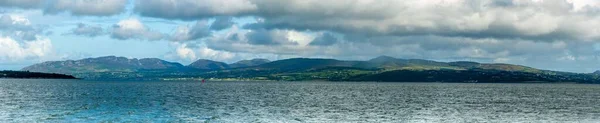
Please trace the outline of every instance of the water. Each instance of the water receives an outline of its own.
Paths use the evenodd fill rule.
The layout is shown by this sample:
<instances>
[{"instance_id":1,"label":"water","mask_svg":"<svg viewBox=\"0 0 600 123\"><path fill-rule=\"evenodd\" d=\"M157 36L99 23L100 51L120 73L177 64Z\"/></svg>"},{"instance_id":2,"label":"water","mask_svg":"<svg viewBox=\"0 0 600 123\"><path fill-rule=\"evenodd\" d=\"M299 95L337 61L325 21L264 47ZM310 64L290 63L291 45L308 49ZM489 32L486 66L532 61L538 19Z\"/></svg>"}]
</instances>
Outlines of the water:
<instances>
[{"instance_id":1,"label":"water","mask_svg":"<svg viewBox=\"0 0 600 123\"><path fill-rule=\"evenodd\" d=\"M210 82L203 84L196 82L96 82L76 80L34 80L0 79L0 122L167 122L600 122L600 85L568 84L471 84L427 83L342 83L308 82Z\"/></svg>"}]
</instances>

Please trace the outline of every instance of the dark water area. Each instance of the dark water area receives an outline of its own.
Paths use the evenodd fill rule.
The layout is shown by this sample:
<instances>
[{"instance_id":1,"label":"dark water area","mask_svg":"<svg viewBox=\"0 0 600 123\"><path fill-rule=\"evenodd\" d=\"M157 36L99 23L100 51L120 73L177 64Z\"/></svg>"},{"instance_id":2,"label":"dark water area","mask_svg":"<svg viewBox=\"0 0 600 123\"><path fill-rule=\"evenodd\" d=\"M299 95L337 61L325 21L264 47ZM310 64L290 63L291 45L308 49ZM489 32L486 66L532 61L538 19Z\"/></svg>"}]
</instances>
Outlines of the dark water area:
<instances>
[{"instance_id":1,"label":"dark water area","mask_svg":"<svg viewBox=\"0 0 600 123\"><path fill-rule=\"evenodd\" d=\"M600 122L600 85L576 84L490 84L444 83L379 83L357 82L209 82L205 83L195 82L109 82L74 80L38 80L0 79L0 122L167 122Z\"/></svg>"}]
</instances>

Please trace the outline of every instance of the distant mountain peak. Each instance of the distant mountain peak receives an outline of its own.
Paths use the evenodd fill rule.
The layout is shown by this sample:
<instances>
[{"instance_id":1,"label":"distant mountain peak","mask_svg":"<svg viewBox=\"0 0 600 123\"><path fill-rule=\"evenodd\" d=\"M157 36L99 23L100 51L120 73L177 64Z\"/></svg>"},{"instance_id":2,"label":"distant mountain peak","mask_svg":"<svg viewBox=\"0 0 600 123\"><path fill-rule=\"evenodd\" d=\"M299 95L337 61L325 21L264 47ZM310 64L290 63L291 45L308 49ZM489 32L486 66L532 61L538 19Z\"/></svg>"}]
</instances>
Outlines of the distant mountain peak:
<instances>
[{"instance_id":1,"label":"distant mountain peak","mask_svg":"<svg viewBox=\"0 0 600 123\"><path fill-rule=\"evenodd\" d=\"M138 60L136 59L130 59L125 57L117 56L102 56L100 57L92 58L88 58L80 60L76 60L79 61L115 61L120 62L118 61L123 61Z\"/></svg>"},{"instance_id":2,"label":"distant mountain peak","mask_svg":"<svg viewBox=\"0 0 600 123\"><path fill-rule=\"evenodd\" d=\"M206 59L199 59L197 60L193 63L199 62L197 63L202 62L215 62L217 61Z\"/></svg>"},{"instance_id":3,"label":"distant mountain peak","mask_svg":"<svg viewBox=\"0 0 600 123\"><path fill-rule=\"evenodd\" d=\"M146 60L159 61L163 61L161 59L155 58L143 58L138 60Z\"/></svg>"},{"instance_id":4,"label":"distant mountain peak","mask_svg":"<svg viewBox=\"0 0 600 123\"><path fill-rule=\"evenodd\" d=\"M38 64L33 65L23 68L23 70L37 72L41 72L60 73L64 74L77 73L98 72L111 71L128 72L142 70L153 70L180 69L184 67L184 66L178 63L165 61L160 59L155 58L137 59L136 58L130 59L125 57L109 56L103 56L103 57L80 59L82 60L74 60L58 61L46 62Z\"/></svg>"},{"instance_id":5,"label":"distant mountain peak","mask_svg":"<svg viewBox=\"0 0 600 123\"><path fill-rule=\"evenodd\" d=\"M232 68L239 68L255 66L260 65L271 62L271 61L267 59L263 59L257 58L255 59L247 60L243 60L233 63L229 65Z\"/></svg>"},{"instance_id":6,"label":"distant mountain peak","mask_svg":"<svg viewBox=\"0 0 600 123\"><path fill-rule=\"evenodd\" d=\"M256 58L254 59L249 60L252 61L259 61L270 62L270 60L261 58Z\"/></svg>"},{"instance_id":7,"label":"distant mountain peak","mask_svg":"<svg viewBox=\"0 0 600 123\"><path fill-rule=\"evenodd\" d=\"M292 73L307 72L330 69L343 69L364 70L368 71L377 70L471 70L479 71L483 70L516 72L539 73L543 73L547 71L519 65L503 64L495 64L471 62L460 61L456 62L440 62L418 59L399 59L388 56L382 56L366 61L348 61L332 59L312 58L294 58L275 61L270 61L266 59L259 59L243 60L231 64L205 59L200 59L186 66L184 66L178 63L165 61L157 58L143 58L139 59L114 56L103 56L105 57L90 58L79 60L54 61L37 64L23 68L24 71L53 73L72 74L82 78L89 77L104 77L99 75L115 76L119 73L126 73L131 75L126 77L138 77L139 73L151 72L148 75L186 75L190 72L196 75L196 72L219 71L235 71L244 73L259 70L267 70L268 72L283 73L288 72ZM600 75L600 71L596 71L594 74Z\"/></svg>"},{"instance_id":8,"label":"distant mountain peak","mask_svg":"<svg viewBox=\"0 0 600 123\"><path fill-rule=\"evenodd\" d=\"M235 63L242 63L255 62L266 63L271 62L271 61L267 59L255 58L256 59L246 60L242 60Z\"/></svg>"},{"instance_id":9,"label":"distant mountain peak","mask_svg":"<svg viewBox=\"0 0 600 123\"><path fill-rule=\"evenodd\" d=\"M231 67L228 64L221 62L205 59L200 59L194 62L187 66L189 67L199 69L212 70L227 69Z\"/></svg>"},{"instance_id":10,"label":"distant mountain peak","mask_svg":"<svg viewBox=\"0 0 600 123\"><path fill-rule=\"evenodd\" d=\"M383 55L381 56L379 56L373 59L397 59L397 58L389 56Z\"/></svg>"},{"instance_id":11,"label":"distant mountain peak","mask_svg":"<svg viewBox=\"0 0 600 123\"><path fill-rule=\"evenodd\" d=\"M398 59L393 57L387 56L383 55L385 56L380 56L372 59L368 61L375 62L382 62L391 61L398 60Z\"/></svg>"},{"instance_id":12,"label":"distant mountain peak","mask_svg":"<svg viewBox=\"0 0 600 123\"><path fill-rule=\"evenodd\" d=\"M600 75L600 70L596 70L598 71L593 72L593 74Z\"/></svg>"},{"instance_id":13,"label":"distant mountain peak","mask_svg":"<svg viewBox=\"0 0 600 123\"><path fill-rule=\"evenodd\" d=\"M112 58L117 58L117 56L111 56L113 55L109 56L102 56L94 58L87 58L90 59L99 59Z\"/></svg>"},{"instance_id":14,"label":"distant mountain peak","mask_svg":"<svg viewBox=\"0 0 600 123\"><path fill-rule=\"evenodd\" d=\"M481 64L476 62L468 61L457 61L455 62L450 62L449 65L458 67L469 68L479 67Z\"/></svg>"},{"instance_id":15,"label":"distant mountain peak","mask_svg":"<svg viewBox=\"0 0 600 123\"><path fill-rule=\"evenodd\" d=\"M87 58L90 59L130 59L125 57L119 56L100 56L102 57L92 58Z\"/></svg>"}]
</instances>

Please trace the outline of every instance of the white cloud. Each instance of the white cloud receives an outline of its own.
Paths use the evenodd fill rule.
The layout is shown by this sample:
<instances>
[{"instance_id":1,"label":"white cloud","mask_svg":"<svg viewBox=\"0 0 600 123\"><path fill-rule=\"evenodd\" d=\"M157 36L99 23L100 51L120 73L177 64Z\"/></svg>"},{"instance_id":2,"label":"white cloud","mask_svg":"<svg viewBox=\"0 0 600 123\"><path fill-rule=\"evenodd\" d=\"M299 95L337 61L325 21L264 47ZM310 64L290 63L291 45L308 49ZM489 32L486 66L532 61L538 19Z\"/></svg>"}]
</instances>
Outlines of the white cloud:
<instances>
[{"instance_id":1,"label":"white cloud","mask_svg":"<svg viewBox=\"0 0 600 123\"><path fill-rule=\"evenodd\" d=\"M0 17L0 36L8 36L19 39L20 40L35 40L37 35L39 35L44 32L43 31L44 28L41 28L37 26L32 25L28 18L18 15L10 15L6 14L1 16Z\"/></svg>"},{"instance_id":2,"label":"white cloud","mask_svg":"<svg viewBox=\"0 0 600 123\"><path fill-rule=\"evenodd\" d=\"M295 55L284 55L265 53L247 53L233 52L221 50L212 49L203 44L190 44L187 42L179 43L181 42L174 42L170 44L174 47L173 51L166 55L165 58L176 61L178 61L185 64L193 62L199 59L205 59L230 63L236 62L242 60L246 60L258 58L262 58L266 59L275 60L299 57Z\"/></svg>"},{"instance_id":3,"label":"white cloud","mask_svg":"<svg viewBox=\"0 0 600 123\"><path fill-rule=\"evenodd\" d=\"M255 45L285 45L298 46L302 47L305 46L313 40L314 38L313 36L300 32L292 30L281 30L277 29L273 30L257 29L259 30L249 30L249 32L245 34L245 38L247 43Z\"/></svg>"},{"instance_id":4,"label":"white cloud","mask_svg":"<svg viewBox=\"0 0 600 123\"><path fill-rule=\"evenodd\" d=\"M133 39L148 40L152 41L156 40L160 40L164 38L164 34L160 32L156 31L150 29L142 23L137 19L133 18L129 18L131 19L127 19L119 21L118 23L114 25L112 29L111 36L112 37L116 39L123 40Z\"/></svg>"},{"instance_id":5,"label":"white cloud","mask_svg":"<svg viewBox=\"0 0 600 123\"><path fill-rule=\"evenodd\" d=\"M573 4L574 8L575 11L579 11L584 10L588 8L592 8L599 7L600 5L600 1L594 0L566 0L569 2Z\"/></svg>"},{"instance_id":6,"label":"white cloud","mask_svg":"<svg viewBox=\"0 0 600 123\"><path fill-rule=\"evenodd\" d=\"M52 42L48 39L42 39L40 38L34 41L27 41L21 43L9 37L0 37L0 60L4 63L20 61L25 60L37 60L46 58L51 56L53 52Z\"/></svg>"},{"instance_id":7,"label":"white cloud","mask_svg":"<svg viewBox=\"0 0 600 123\"><path fill-rule=\"evenodd\" d=\"M226 61L230 60L235 57L235 54L230 52L223 51L219 51L208 48L205 46L201 46L192 48L188 47L188 44L182 43L175 43L176 46L177 44L176 52L177 56L182 59L193 61L200 59L207 59L221 61Z\"/></svg>"},{"instance_id":8,"label":"white cloud","mask_svg":"<svg viewBox=\"0 0 600 123\"><path fill-rule=\"evenodd\" d=\"M33 28L31 25L30 21L26 18L22 16L10 15L2 15L0 18L0 30L27 30Z\"/></svg>"},{"instance_id":9,"label":"white cloud","mask_svg":"<svg viewBox=\"0 0 600 123\"><path fill-rule=\"evenodd\" d=\"M266 56L273 59L279 58L300 57L327 57L343 59L362 60L384 55L406 58L420 58L446 61L451 60L472 60L486 62L505 62L529 65L546 68L569 69L566 64L600 68L600 64L596 65L600 57L597 43L600 39L600 3L596 0L396 0L390 1L374 0L137 0L132 3L131 17L144 16L138 19L161 18L176 24L197 21L194 24L176 27L172 26L149 27L135 18L123 20L105 29L105 33L116 39L127 40L159 40L182 41L172 49L172 57L188 61L199 59L208 59L230 61L247 58ZM16 8L39 9L46 14L65 13L72 15L108 16L123 13L127 0L3 0L0 4L3 8ZM1 34L18 41L26 38L35 41L41 32L25 16L9 15L0 19L0 30L11 30ZM84 25L71 31L90 36L95 36L99 26ZM171 29L175 30L167 35L150 28ZM104 23L91 18L82 18L84 23ZM206 20L213 20L213 24L207 24ZM35 4L53 1L49 4ZM19 43L23 48L26 43ZM93 19L96 22L85 22ZM247 26L242 23L252 23ZM115 19L109 16L108 20Z\"/></svg>"},{"instance_id":10,"label":"white cloud","mask_svg":"<svg viewBox=\"0 0 600 123\"><path fill-rule=\"evenodd\" d=\"M199 57L203 58L216 60L223 61L227 61L235 57L235 54L229 52L223 51L219 51L215 50L205 47L201 47L198 49L198 53Z\"/></svg>"},{"instance_id":11,"label":"white cloud","mask_svg":"<svg viewBox=\"0 0 600 123\"><path fill-rule=\"evenodd\" d=\"M176 49L176 52L177 56L181 59L192 61L197 60L197 58L196 54L193 49L187 47L187 44L177 44L177 43L174 45L178 45Z\"/></svg>"}]
</instances>

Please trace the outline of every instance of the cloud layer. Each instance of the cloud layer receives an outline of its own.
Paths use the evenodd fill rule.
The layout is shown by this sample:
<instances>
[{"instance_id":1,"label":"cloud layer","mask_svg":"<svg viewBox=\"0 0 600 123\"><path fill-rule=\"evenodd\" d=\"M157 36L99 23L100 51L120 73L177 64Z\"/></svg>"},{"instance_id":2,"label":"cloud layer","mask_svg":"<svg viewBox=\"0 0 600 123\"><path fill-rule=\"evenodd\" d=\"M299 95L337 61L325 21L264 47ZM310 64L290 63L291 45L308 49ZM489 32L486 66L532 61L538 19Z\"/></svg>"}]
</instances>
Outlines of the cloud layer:
<instances>
[{"instance_id":1,"label":"cloud layer","mask_svg":"<svg viewBox=\"0 0 600 123\"><path fill-rule=\"evenodd\" d=\"M183 0L179 1L163 0L152 0L136 3L134 10L144 16L171 19L193 20L218 16L254 16L264 18L263 22L254 24L248 27L253 28L311 30L328 30L342 33L370 35L395 35L399 36L416 35L436 35L454 37L492 38L518 38L544 41L551 40L594 40L599 38L600 34L589 27L600 27L596 16L597 6L586 2L577 2L577 0L493 0L446 0L418 1L381 1L349 0L345 1L301 0L221 0L217 1L209 0Z\"/></svg>"},{"instance_id":2,"label":"cloud layer","mask_svg":"<svg viewBox=\"0 0 600 123\"><path fill-rule=\"evenodd\" d=\"M0 16L0 36L10 36L14 38L25 40L35 40L37 35L39 35L44 30L39 27L32 25L28 19L20 16L4 15Z\"/></svg>"},{"instance_id":3,"label":"cloud layer","mask_svg":"<svg viewBox=\"0 0 600 123\"><path fill-rule=\"evenodd\" d=\"M600 22L600 2L592 0L406 0L379 1L375 0L137 0L133 1L121 0L0 0L0 7L14 9L39 10L48 15L59 15L67 12L69 16L91 16L113 18L109 25L91 25L87 22L81 22L66 33L86 37L108 36L118 40L156 40L178 42L172 49L171 56L189 59L210 58L216 60L240 59L257 56L252 54L266 55L272 58L298 57L318 57L363 60L383 55L405 58L420 58L446 61L455 60L514 63L559 70L591 71L590 66L600 68L596 63L600 61ZM36 40L42 29L12 16L1 16L0 26L7 30L3 35L16 39ZM155 26L158 21L173 23L167 25ZM577 68L562 64L578 64ZM145 24L149 19L157 22Z\"/></svg>"},{"instance_id":4,"label":"cloud layer","mask_svg":"<svg viewBox=\"0 0 600 123\"><path fill-rule=\"evenodd\" d=\"M200 18L208 18L216 16L227 15L241 15L248 12L256 10L257 8L254 4L247 0L175 0L145 0L141 1L136 1L135 6L135 11L144 16L164 18L171 19L192 20L196 20Z\"/></svg>"},{"instance_id":5,"label":"cloud layer","mask_svg":"<svg viewBox=\"0 0 600 123\"><path fill-rule=\"evenodd\" d=\"M0 7L24 8L27 9L43 9L44 13L51 14L56 14L64 12L70 13L74 15L83 16L106 16L115 15L124 12L126 5L129 2L126 0L2 0L0 3Z\"/></svg>"}]
</instances>

